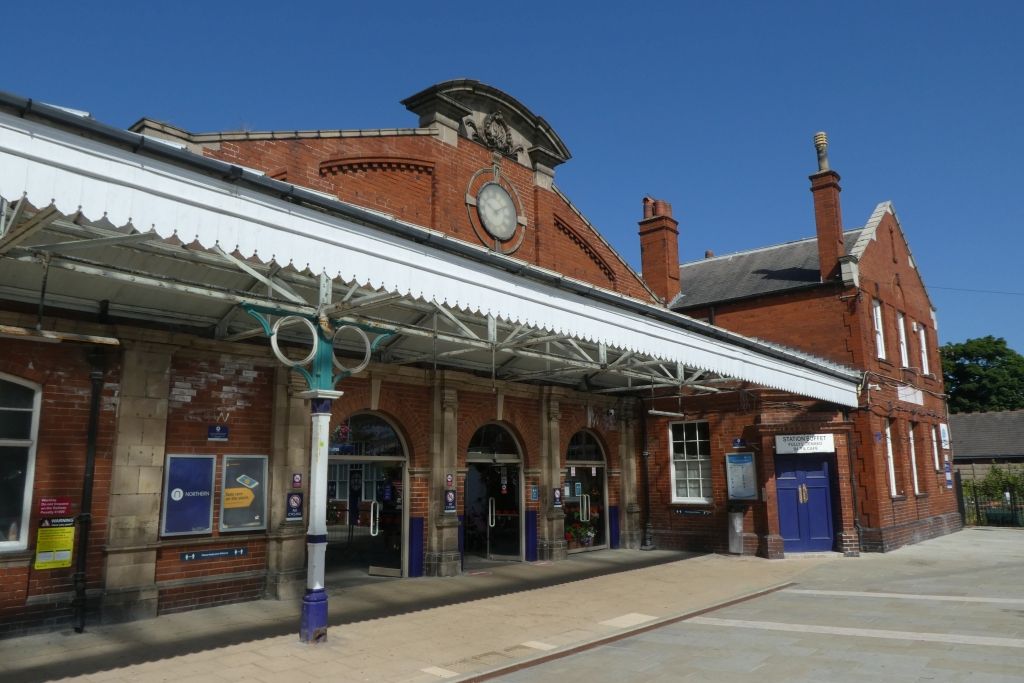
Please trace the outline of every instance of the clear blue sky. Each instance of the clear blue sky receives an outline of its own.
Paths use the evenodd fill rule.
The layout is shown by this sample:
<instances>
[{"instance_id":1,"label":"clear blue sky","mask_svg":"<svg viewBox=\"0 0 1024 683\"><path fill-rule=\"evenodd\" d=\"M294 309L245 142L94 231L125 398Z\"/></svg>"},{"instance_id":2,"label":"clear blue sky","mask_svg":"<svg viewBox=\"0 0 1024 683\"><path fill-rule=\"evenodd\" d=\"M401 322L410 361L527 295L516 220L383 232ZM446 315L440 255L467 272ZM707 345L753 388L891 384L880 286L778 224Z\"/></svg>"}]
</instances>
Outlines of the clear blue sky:
<instances>
[{"instance_id":1,"label":"clear blue sky","mask_svg":"<svg viewBox=\"0 0 1024 683\"><path fill-rule=\"evenodd\" d=\"M89 111L103 122L125 127L145 115L195 131L414 126L417 120L398 101L433 83L464 76L502 88L549 121L575 157L558 169L556 182L634 267L640 263L636 227L645 193L669 200L681 225L681 258L687 260L807 237L814 233L807 175L816 169L811 135L821 128L830 133L832 166L842 175L845 226L861 226L879 201L893 200L938 313L941 342L995 334L1024 353L1022 258L1024 254L1024 2L727 2L604 3L206 2L18 2L5 7L0 90Z\"/></svg>"}]
</instances>

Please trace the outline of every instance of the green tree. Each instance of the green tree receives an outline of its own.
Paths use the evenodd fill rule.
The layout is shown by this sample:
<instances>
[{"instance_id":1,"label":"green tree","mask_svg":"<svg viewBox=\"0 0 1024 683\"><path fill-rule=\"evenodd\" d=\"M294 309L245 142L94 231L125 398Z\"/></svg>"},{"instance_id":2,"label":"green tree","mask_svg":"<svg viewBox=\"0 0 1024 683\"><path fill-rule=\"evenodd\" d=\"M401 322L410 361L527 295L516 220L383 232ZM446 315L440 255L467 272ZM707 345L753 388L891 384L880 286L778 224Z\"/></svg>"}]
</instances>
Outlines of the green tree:
<instances>
[{"instance_id":1,"label":"green tree","mask_svg":"<svg viewBox=\"0 0 1024 683\"><path fill-rule=\"evenodd\" d=\"M941 347L942 366L949 408L952 413L1012 410L1024 408L1024 356L1008 347L1005 339L987 336L958 343L950 343Z\"/></svg>"}]
</instances>

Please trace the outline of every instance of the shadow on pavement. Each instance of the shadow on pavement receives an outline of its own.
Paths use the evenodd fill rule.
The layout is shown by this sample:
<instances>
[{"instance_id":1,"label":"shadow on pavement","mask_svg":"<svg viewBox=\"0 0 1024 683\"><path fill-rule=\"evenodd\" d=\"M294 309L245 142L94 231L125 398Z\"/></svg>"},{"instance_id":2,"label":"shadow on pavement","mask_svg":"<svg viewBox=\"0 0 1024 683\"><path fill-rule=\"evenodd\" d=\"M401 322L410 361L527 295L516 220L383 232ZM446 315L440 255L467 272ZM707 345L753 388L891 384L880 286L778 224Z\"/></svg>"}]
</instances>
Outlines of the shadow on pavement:
<instances>
[{"instance_id":1,"label":"shadow on pavement","mask_svg":"<svg viewBox=\"0 0 1024 683\"><path fill-rule=\"evenodd\" d=\"M331 611L329 625L335 627L416 612L429 609L527 591L698 557L697 553L667 552L609 551L616 556L614 561L600 553L572 556L569 560L544 566L516 563L479 573L446 579L413 579L389 581L388 602L365 606L351 606ZM57 644L51 644L55 658L46 664L3 670L3 678L21 683L92 674L272 637L294 634L297 640L298 614L294 618L272 623L242 624L221 631L155 637L150 641L126 642L122 650L92 655L63 649ZM333 591L334 600L342 600L353 588ZM197 610L188 614L201 621L206 610ZM430 592L421 589L420 581L433 581ZM141 630L154 621L139 622ZM92 630L99 631L105 627L95 626Z\"/></svg>"}]
</instances>

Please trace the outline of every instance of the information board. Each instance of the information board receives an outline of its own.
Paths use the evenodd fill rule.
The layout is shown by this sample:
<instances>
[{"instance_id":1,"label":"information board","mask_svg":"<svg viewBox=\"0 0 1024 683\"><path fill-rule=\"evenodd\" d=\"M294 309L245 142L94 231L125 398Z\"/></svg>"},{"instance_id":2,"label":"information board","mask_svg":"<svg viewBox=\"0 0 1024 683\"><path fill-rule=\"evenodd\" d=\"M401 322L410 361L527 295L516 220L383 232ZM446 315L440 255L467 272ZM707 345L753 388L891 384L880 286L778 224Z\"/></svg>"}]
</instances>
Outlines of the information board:
<instances>
[{"instance_id":1,"label":"information board","mask_svg":"<svg viewBox=\"0 0 1024 683\"><path fill-rule=\"evenodd\" d=\"M224 531L249 530L261 530L266 528L266 483L267 457L258 455L247 455L243 456L224 456L219 530Z\"/></svg>"},{"instance_id":2,"label":"information board","mask_svg":"<svg viewBox=\"0 0 1024 683\"><path fill-rule=\"evenodd\" d=\"M34 569L41 570L45 569L66 568L71 566L75 534L74 518L69 516L64 518L49 518L41 520L37 535L36 552L34 564Z\"/></svg>"},{"instance_id":3,"label":"information board","mask_svg":"<svg viewBox=\"0 0 1024 683\"><path fill-rule=\"evenodd\" d=\"M728 498L732 500L757 500L757 484L754 458L752 453L732 453L726 455L726 467Z\"/></svg>"},{"instance_id":4,"label":"information board","mask_svg":"<svg viewBox=\"0 0 1024 683\"><path fill-rule=\"evenodd\" d=\"M168 536L209 533L212 529L213 495L214 490L215 456L197 455L168 455L165 470L161 522L161 536Z\"/></svg>"}]
</instances>

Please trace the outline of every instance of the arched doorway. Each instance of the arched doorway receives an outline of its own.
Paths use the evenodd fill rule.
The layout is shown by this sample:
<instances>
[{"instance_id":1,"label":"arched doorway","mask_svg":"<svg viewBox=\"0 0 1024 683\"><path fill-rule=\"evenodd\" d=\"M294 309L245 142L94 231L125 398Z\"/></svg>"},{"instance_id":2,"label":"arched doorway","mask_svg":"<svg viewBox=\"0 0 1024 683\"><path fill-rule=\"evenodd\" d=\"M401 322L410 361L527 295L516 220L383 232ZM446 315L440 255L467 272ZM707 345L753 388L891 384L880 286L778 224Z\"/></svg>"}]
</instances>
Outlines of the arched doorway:
<instances>
[{"instance_id":1,"label":"arched doorway","mask_svg":"<svg viewBox=\"0 0 1024 683\"><path fill-rule=\"evenodd\" d=\"M477 430L470 442L466 455L467 469L465 487L463 566L486 561L517 561L522 559L522 532L521 457L520 450L511 433L501 425L487 424Z\"/></svg>"},{"instance_id":2,"label":"arched doorway","mask_svg":"<svg viewBox=\"0 0 1024 683\"><path fill-rule=\"evenodd\" d=\"M565 514L564 529L570 552L585 551L606 548L608 543L606 464L603 450L597 438L590 432L581 430L571 437L566 455L567 466L563 496L563 509Z\"/></svg>"},{"instance_id":3,"label":"arched doorway","mask_svg":"<svg viewBox=\"0 0 1024 683\"><path fill-rule=\"evenodd\" d=\"M404 443L396 429L381 417L371 414L357 414L332 429L329 445L328 488L328 563L333 568L345 568L375 576L402 576L406 574L407 560L406 539L408 526L404 493L408 490L406 468L407 452Z\"/></svg>"}]
</instances>

